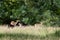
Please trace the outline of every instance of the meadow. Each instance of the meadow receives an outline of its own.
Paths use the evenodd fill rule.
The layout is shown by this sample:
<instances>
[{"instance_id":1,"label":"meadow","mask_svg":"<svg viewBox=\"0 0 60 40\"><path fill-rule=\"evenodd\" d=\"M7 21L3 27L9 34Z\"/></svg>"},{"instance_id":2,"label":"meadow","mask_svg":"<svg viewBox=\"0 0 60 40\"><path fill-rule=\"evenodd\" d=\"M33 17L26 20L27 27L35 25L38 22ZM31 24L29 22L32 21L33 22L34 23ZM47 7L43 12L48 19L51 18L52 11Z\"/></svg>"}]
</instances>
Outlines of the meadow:
<instances>
[{"instance_id":1,"label":"meadow","mask_svg":"<svg viewBox=\"0 0 60 40\"><path fill-rule=\"evenodd\" d=\"M6 25L2 25L4 26L0 25L0 40L60 40L60 27L48 27L41 25L38 24L34 26L18 26L20 27L17 26L13 28L8 28L8 26Z\"/></svg>"}]
</instances>

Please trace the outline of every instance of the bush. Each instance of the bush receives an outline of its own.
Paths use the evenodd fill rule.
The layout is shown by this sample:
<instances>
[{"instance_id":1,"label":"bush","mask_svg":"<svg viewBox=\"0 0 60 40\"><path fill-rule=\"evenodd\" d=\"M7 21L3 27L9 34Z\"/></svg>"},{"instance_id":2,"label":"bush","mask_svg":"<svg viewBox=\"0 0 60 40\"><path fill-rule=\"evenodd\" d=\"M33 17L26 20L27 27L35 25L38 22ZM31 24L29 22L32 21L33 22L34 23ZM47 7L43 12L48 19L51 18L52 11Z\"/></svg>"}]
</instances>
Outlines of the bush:
<instances>
[{"instance_id":1,"label":"bush","mask_svg":"<svg viewBox=\"0 0 60 40\"><path fill-rule=\"evenodd\" d=\"M7 24L6 23L8 24L11 20L19 20L25 24L30 25L32 25L36 23L41 23L39 22L45 21L43 22L47 25L60 25L59 21L60 19L60 8L59 7L60 5L58 5L59 3L55 0L56 1L50 0L52 1L46 0L42 1L44 0L3 0L1 1L0 2L0 17L2 21L0 22L3 23ZM7 21L8 21L8 22L7 23Z\"/></svg>"}]
</instances>

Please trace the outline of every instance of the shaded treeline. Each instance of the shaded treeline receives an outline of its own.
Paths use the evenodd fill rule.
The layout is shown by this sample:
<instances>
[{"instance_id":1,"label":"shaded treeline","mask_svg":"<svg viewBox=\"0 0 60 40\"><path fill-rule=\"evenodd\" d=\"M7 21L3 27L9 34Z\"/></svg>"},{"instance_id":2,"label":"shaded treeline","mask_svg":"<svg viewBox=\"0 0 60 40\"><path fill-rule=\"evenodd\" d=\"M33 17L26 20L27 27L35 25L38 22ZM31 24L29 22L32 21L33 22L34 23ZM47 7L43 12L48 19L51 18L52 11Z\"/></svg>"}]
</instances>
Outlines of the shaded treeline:
<instances>
[{"instance_id":1,"label":"shaded treeline","mask_svg":"<svg viewBox=\"0 0 60 40\"><path fill-rule=\"evenodd\" d=\"M23 23L22 24L30 25L34 25L32 24L43 22L43 24L50 26L60 26L60 21L59 23L60 19L60 0L0 0L0 24L8 24L11 22L9 21L15 20L13 21L19 20Z\"/></svg>"}]
</instances>

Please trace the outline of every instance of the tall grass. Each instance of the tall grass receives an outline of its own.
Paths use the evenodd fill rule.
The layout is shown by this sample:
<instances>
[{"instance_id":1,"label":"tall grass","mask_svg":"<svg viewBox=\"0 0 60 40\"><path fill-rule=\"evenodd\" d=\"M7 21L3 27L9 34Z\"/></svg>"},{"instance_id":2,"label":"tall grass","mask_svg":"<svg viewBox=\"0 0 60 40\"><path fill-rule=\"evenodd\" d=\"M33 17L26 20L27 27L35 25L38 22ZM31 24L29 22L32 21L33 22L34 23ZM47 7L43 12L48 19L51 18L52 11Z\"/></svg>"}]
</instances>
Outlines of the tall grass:
<instances>
[{"instance_id":1,"label":"tall grass","mask_svg":"<svg viewBox=\"0 0 60 40\"><path fill-rule=\"evenodd\" d=\"M0 40L58 40L60 38L54 37L50 34L56 34L56 31L60 30L60 28L58 27L47 27L41 26L42 27L38 26L35 27L31 26L27 27L29 26L24 27L20 27L8 28L7 26L3 27L5 26L0 26Z\"/></svg>"}]
</instances>

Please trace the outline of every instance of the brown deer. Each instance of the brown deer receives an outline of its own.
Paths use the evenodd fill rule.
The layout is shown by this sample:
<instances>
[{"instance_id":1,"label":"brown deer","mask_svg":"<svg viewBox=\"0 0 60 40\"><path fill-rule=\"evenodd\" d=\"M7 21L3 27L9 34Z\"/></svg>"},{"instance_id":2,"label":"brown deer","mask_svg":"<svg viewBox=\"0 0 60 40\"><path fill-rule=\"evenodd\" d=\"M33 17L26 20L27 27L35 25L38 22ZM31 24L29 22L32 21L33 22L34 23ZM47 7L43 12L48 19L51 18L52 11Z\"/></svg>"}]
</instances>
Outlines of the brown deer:
<instances>
[{"instance_id":1,"label":"brown deer","mask_svg":"<svg viewBox=\"0 0 60 40\"><path fill-rule=\"evenodd\" d=\"M16 23L15 21L11 21L9 25L8 26L8 27L12 27L12 28L16 26L21 26L18 24L20 24L19 20L16 20Z\"/></svg>"}]
</instances>

